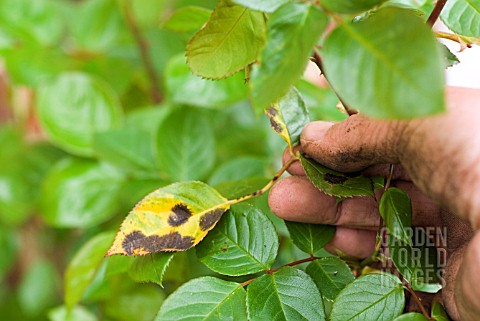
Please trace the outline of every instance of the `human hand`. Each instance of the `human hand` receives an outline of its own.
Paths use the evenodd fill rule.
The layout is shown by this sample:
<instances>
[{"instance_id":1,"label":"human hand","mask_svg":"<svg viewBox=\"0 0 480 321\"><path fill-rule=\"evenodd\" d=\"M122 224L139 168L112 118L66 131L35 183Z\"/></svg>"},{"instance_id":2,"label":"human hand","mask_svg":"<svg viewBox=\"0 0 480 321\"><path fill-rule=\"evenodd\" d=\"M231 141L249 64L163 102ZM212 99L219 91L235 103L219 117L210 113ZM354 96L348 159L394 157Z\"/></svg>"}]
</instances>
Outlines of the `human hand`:
<instances>
[{"instance_id":1,"label":"human hand","mask_svg":"<svg viewBox=\"0 0 480 321\"><path fill-rule=\"evenodd\" d=\"M449 313L455 320L477 320L480 313L480 278L475 270L480 264L480 232L466 245L472 234L468 224L460 218L451 215L450 210L469 222L477 230L480 226L480 198L476 197L480 190L480 167L476 164L480 157L480 128L476 122L480 113L480 90L460 88L449 88L447 92L448 111L444 114L428 118L409 121L389 121L371 120L357 114L339 124L320 122L311 123L304 129L301 140L301 149L308 155L324 165L343 172L365 170L365 174L387 176L388 163L400 164L394 174L392 184L406 191L412 199L413 213L413 226L447 227L447 237L448 263L445 276L447 284L443 291L443 299ZM379 222L378 207L373 198L359 197L345 200L337 205L335 199L327 196L315 188L304 175L300 166L297 162L289 170L293 176L284 179L275 185L269 196L270 207L276 214L284 219L302 222L337 225L337 234L327 248L331 251L336 248L349 255L365 258L372 253Z\"/></svg>"}]
</instances>

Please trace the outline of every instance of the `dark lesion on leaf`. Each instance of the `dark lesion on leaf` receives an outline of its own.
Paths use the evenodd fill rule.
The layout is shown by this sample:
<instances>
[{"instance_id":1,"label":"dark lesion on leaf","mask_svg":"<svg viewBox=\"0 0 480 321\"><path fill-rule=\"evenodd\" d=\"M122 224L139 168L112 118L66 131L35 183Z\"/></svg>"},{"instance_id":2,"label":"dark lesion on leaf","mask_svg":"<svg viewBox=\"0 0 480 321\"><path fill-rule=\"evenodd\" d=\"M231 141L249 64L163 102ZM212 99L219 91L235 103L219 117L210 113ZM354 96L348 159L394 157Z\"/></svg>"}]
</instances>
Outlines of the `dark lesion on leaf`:
<instances>
[{"instance_id":1,"label":"dark lesion on leaf","mask_svg":"<svg viewBox=\"0 0 480 321\"><path fill-rule=\"evenodd\" d=\"M201 230L204 231L208 230L213 227L212 226L216 224L221 217L225 211L225 209L221 208L219 208L207 213L202 216L199 223L200 227Z\"/></svg>"},{"instance_id":2,"label":"dark lesion on leaf","mask_svg":"<svg viewBox=\"0 0 480 321\"><path fill-rule=\"evenodd\" d=\"M191 217L192 213L192 212L188 207L186 204L180 203L174 206L171 211L172 211L168 219L168 224L173 227L179 226L187 222L190 217Z\"/></svg>"},{"instance_id":3,"label":"dark lesion on leaf","mask_svg":"<svg viewBox=\"0 0 480 321\"><path fill-rule=\"evenodd\" d=\"M145 248L148 252L169 251L181 251L186 250L190 248L194 245L194 238L190 236L183 236L177 232L173 232L166 235L162 236L153 235L148 237L148 244Z\"/></svg>"},{"instance_id":4,"label":"dark lesion on leaf","mask_svg":"<svg viewBox=\"0 0 480 321\"><path fill-rule=\"evenodd\" d=\"M324 176L325 181L326 181L331 184L342 184L349 179L347 178L349 177L335 175L330 173L325 173Z\"/></svg>"},{"instance_id":5,"label":"dark lesion on leaf","mask_svg":"<svg viewBox=\"0 0 480 321\"><path fill-rule=\"evenodd\" d=\"M132 255L135 249L139 249L145 238L145 236L142 232L138 231L133 231L133 232L127 235L126 236L122 243L122 246L125 251L128 255Z\"/></svg>"},{"instance_id":6,"label":"dark lesion on leaf","mask_svg":"<svg viewBox=\"0 0 480 321\"><path fill-rule=\"evenodd\" d=\"M122 243L122 247L128 255L134 255L135 250L144 251L149 253L153 253L161 251L183 251L191 248L194 244L194 238L189 236L182 236L179 232L174 232L161 236L155 235L147 236L139 231L134 231L127 235Z\"/></svg>"},{"instance_id":7,"label":"dark lesion on leaf","mask_svg":"<svg viewBox=\"0 0 480 321\"><path fill-rule=\"evenodd\" d=\"M270 121L270 124L272 128L273 128L275 132L280 133L283 131L282 126L274 119L277 115L278 117L278 111L273 107L271 107L265 111Z\"/></svg>"}]
</instances>

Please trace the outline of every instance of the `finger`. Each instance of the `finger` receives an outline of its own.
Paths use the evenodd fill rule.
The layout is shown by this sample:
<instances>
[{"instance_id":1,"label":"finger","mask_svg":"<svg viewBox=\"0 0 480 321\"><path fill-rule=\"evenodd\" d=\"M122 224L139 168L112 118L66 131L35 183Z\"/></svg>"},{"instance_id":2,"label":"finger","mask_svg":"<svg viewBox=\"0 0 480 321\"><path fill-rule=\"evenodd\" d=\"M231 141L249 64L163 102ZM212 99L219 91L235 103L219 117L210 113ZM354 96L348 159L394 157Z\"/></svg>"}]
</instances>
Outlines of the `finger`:
<instances>
[{"instance_id":1,"label":"finger","mask_svg":"<svg viewBox=\"0 0 480 321\"><path fill-rule=\"evenodd\" d=\"M273 212L278 216L286 220L317 224L328 224L346 227L376 230L380 221L377 201L371 197L357 197L346 199L338 204L335 198L327 195L319 190L304 176L292 176L280 180L271 190L269 196L269 205ZM412 225L417 226L438 227L442 225L440 214L441 210L438 205L429 199L425 194L421 192L410 182L398 181L391 183L404 190L411 197L413 214ZM380 200L380 193L376 198Z\"/></svg>"},{"instance_id":2,"label":"finger","mask_svg":"<svg viewBox=\"0 0 480 321\"><path fill-rule=\"evenodd\" d=\"M379 218L377 206L373 198L369 197L358 197L344 200L338 204L335 198L327 195L319 190L304 176L292 176L280 180L271 190L269 196L269 204L272 211L278 216L286 220L317 224L326 224L375 230L379 223Z\"/></svg>"},{"instance_id":3,"label":"finger","mask_svg":"<svg viewBox=\"0 0 480 321\"><path fill-rule=\"evenodd\" d=\"M325 246L325 249L332 254L337 254L338 250L347 255L357 258L365 258L371 256L375 248L376 232L374 231L337 227L335 235L330 243Z\"/></svg>"},{"instance_id":4,"label":"finger","mask_svg":"<svg viewBox=\"0 0 480 321\"><path fill-rule=\"evenodd\" d=\"M301 138L301 145L304 152L319 162L331 168L341 171L357 171L374 164L391 163L398 163L398 144L404 122L372 120L358 114L350 117L344 121L336 124L325 122L314 122L310 123L304 128Z\"/></svg>"}]
</instances>

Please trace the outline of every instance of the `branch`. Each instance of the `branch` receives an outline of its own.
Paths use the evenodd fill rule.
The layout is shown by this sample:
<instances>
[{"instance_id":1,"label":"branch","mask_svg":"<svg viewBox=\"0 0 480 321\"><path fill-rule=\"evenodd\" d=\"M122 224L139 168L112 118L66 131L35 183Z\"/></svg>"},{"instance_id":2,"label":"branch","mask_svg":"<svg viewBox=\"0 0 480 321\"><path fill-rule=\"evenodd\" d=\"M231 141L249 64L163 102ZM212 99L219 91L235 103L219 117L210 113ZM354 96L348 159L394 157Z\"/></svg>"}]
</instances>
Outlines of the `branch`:
<instances>
[{"instance_id":1,"label":"branch","mask_svg":"<svg viewBox=\"0 0 480 321\"><path fill-rule=\"evenodd\" d=\"M286 264L277 268L269 270L267 273L270 274L276 272L282 268L288 266L295 266L300 264L310 262L319 259L319 258L314 256L310 256L310 257L292 262Z\"/></svg>"},{"instance_id":2,"label":"branch","mask_svg":"<svg viewBox=\"0 0 480 321\"><path fill-rule=\"evenodd\" d=\"M421 300L417 295L413 289L410 283L404 279L403 285L406 287L409 292L416 302L422 313L428 321L429 320L433 320L428 313L425 308L421 301Z\"/></svg>"},{"instance_id":3,"label":"branch","mask_svg":"<svg viewBox=\"0 0 480 321\"><path fill-rule=\"evenodd\" d=\"M435 32L436 37L445 39L450 40L456 42L461 45L460 46L460 51L462 51L467 48L471 48L473 44L474 45L479 45L480 47L480 40L479 38L463 36L455 34L448 33L442 32Z\"/></svg>"},{"instance_id":4,"label":"branch","mask_svg":"<svg viewBox=\"0 0 480 321\"><path fill-rule=\"evenodd\" d=\"M276 272L282 268L288 266L295 266L300 264L310 262L319 259L319 257L311 256L310 257L303 259L291 262L274 269L271 269L264 272L268 274L272 274L275 272ZM255 278L250 279L242 283L241 284L242 287L244 287L256 280L259 277L255 277Z\"/></svg>"},{"instance_id":5,"label":"branch","mask_svg":"<svg viewBox=\"0 0 480 321\"><path fill-rule=\"evenodd\" d=\"M432 27L437 20L441 13L447 1L448 0L438 0L436 3L434 8L427 20L427 24L431 26Z\"/></svg>"},{"instance_id":6,"label":"branch","mask_svg":"<svg viewBox=\"0 0 480 321\"><path fill-rule=\"evenodd\" d=\"M128 3L125 7L126 20L129 28L132 34L137 46L144 66L151 84L151 98L154 104L158 104L162 102L163 98L162 94L160 90L160 82L155 70L152 58L148 49L149 46L147 41L141 33L136 20L129 4Z\"/></svg>"}]
</instances>

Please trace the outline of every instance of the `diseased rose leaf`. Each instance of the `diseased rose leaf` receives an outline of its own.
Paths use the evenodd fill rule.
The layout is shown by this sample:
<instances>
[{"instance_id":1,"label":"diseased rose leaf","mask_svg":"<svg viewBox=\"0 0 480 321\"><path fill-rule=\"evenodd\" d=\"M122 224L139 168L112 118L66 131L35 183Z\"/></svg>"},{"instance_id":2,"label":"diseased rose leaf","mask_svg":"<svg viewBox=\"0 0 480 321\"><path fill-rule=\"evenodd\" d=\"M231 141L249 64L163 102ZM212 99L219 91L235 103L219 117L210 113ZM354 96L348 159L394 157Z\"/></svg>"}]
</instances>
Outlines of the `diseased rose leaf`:
<instances>
[{"instance_id":1,"label":"diseased rose leaf","mask_svg":"<svg viewBox=\"0 0 480 321\"><path fill-rule=\"evenodd\" d=\"M300 155L301 164L305 171L307 176L316 187L328 195L344 198L356 196L374 196L374 190L377 185L377 178L371 178L361 175L356 175L341 173L328 168L318 163L313 160Z\"/></svg>"},{"instance_id":2,"label":"diseased rose leaf","mask_svg":"<svg viewBox=\"0 0 480 321\"><path fill-rule=\"evenodd\" d=\"M204 183L196 181L191 181L172 184L156 190L148 195L137 204L125 219L107 256L116 254L131 255L144 255L157 252L184 251L198 244L215 225L221 217L230 207L226 199L210 186Z\"/></svg>"},{"instance_id":3,"label":"diseased rose leaf","mask_svg":"<svg viewBox=\"0 0 480 321\"><path fill-rule=\"evenodd\" d=\"M265 109L265 113L270 120L270 124L272 128L280 137L286 141L290 148L299 143L301 133L305 125L310 121L307 109L304 101L298 90L293 87L286 96L281 99L278 103L274 103L270 108Z\"/></svg>"}]
</instances>

